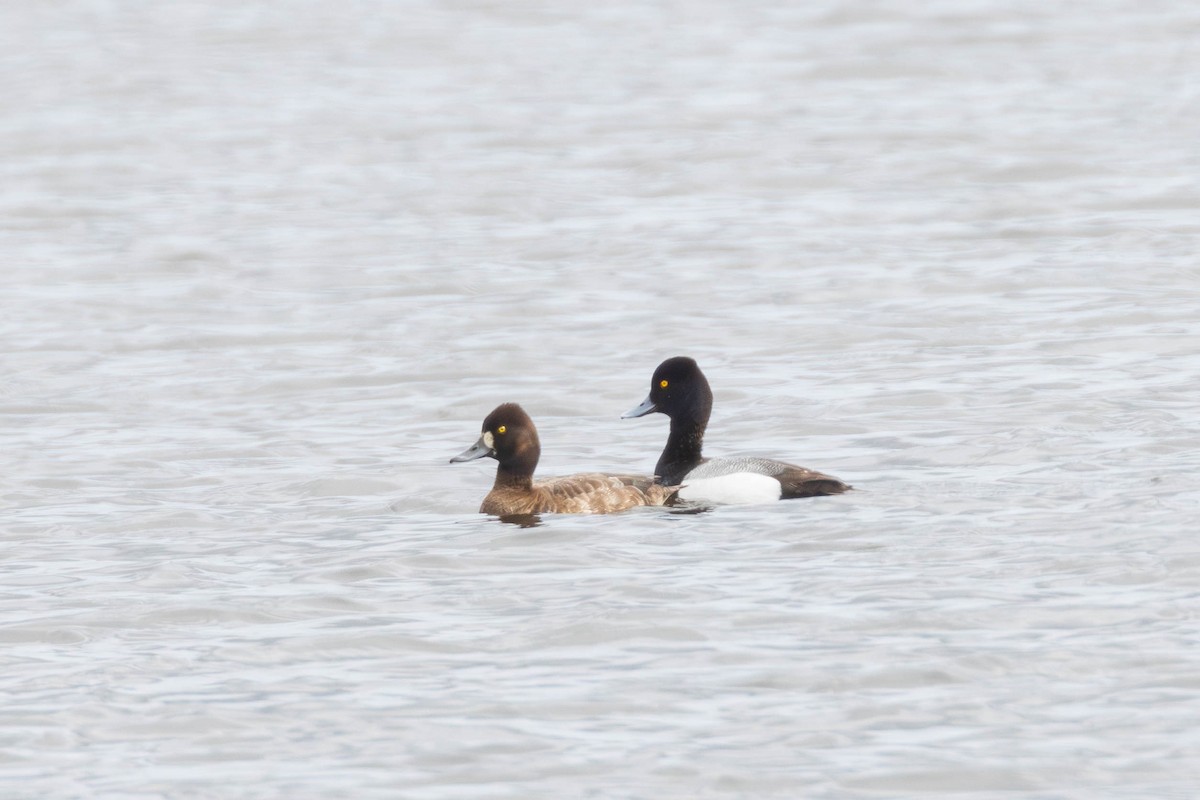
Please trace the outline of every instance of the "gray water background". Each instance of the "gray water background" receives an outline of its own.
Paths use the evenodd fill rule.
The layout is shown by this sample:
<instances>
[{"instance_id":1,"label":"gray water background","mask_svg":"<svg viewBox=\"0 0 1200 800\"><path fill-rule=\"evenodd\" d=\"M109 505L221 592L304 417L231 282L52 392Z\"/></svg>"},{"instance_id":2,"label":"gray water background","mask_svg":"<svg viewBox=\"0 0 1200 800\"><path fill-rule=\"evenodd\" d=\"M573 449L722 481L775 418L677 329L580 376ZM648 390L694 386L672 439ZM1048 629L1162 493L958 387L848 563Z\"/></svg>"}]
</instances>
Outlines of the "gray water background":
<instances>
[{"instance_id":1,"label":"gray water background","mask_svg":"<svg viewBox=\"0 0 1200 800\"><path fill-rule=\"evenodd\" d=\"M1188 798L1200 795L1200 428L1196 419L1200 342L1200 6L1175 2L688 3L294 2L63 2L8 4L0 15L0 329L3 363L0 385L0 796L8 798L872 798L885 797ZM666 435L665 418L617 419L644 396L655 364L677 353L697 357L716 390L708 453L778 456L842 477L860 489L849 496L683 515L652 508L609 517L548 517L524 529L475 514L492 478L492 461L448 466L496 403L520 401L540 425L543 473L651 470Z\"/></svg>"}]
</instances>

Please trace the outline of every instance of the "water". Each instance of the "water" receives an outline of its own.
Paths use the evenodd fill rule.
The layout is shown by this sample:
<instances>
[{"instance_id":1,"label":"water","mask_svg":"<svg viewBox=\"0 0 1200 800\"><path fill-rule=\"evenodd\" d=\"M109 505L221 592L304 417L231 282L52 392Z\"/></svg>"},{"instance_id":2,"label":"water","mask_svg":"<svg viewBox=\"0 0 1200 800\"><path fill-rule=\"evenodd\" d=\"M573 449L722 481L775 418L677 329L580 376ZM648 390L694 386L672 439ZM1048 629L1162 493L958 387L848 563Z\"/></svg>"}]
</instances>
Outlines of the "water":
<instances>
[{"instance_id":1,"label":"water","mask_svg":"<svg viewBox=\"0 0 1200 800\"><path fill-rule=\"evenodd\" d=\"M1193 797L1200 791L1200 543L1200 430L1197 426L1200 11L1181 3L594 4L388 3L126 4L73 0L8 7L0 33L6 113L0 119L0 252L4 252L0 600L0 795L5 797L558 798ZM551 517L524 529L474 514L492 479L490 462L449 466L498 402L521 401L540 426L544 475L586 470L650 471L665 438L665 418L617 419L645 395L654 365L677 353L698 358L717 394L707 452L785 457L856 484L853 495L684 516L650 508L610 517Z\"/></svg>"}]
</instances>

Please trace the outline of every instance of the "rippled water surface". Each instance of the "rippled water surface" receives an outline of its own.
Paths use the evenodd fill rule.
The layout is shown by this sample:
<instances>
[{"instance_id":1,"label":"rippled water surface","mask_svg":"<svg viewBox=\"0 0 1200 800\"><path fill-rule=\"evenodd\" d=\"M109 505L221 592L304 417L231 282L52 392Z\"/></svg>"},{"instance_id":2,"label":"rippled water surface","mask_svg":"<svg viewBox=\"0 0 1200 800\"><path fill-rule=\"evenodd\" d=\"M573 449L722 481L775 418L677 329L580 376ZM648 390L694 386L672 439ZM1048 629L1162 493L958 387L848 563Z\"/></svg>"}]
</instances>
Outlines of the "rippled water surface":
<instances>
[{"instance_id":1,"label":"rippled water surface","mask_svg":"<svg viewBox=\"0 0 1200 800\"><path fill-rule=\"evenodd\" d=\"M603 3L377 2L141 3L71 1L9 5L0 28L0 250L3 254L0 512L0 797L549 798L1195 797L1200 791L1200 312L1200 10L1186 3ZM617 419L645 395L654 365L677 353L697 357L716 390L708 453L779 456L834 474L859 488L847 496L685 514L650 508L607 517L546 516L526 529L477 514L494 462L448 465L499 401L520 401L540 426L543 475L589 470L651 471L666 435L666 418Z\"/></svg>"}]
</instances>

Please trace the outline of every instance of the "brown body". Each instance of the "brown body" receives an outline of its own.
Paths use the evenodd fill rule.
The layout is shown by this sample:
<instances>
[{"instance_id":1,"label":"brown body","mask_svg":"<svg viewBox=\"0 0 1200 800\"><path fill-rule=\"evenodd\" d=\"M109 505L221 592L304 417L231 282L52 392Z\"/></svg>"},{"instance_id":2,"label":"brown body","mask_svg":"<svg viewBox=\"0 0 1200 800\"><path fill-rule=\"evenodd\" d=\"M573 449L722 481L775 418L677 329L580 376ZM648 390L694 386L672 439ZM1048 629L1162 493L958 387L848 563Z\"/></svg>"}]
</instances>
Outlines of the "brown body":
<instances>
[{"instance_id":1,"label":"brown body","mask_svg":"<svg viewBox=\"0 0 1200 800\"><path fill-rule=\"evenodd\" d=\"M665 487L654 482L653 477L611 475L596 473L585 473L537 481L527 481L523 484L502 481L499 474L495 484L483 501L480 512L500 516L545 513L607 513L621 511L637 506L664 505L675 492L676 487Z\"/></svg>"},{"instance_id":2,"label":"brown body","mask_svg":"<svg viewBox=\"0 0 1200 800\"><path fill-rule=\"evenodd\" d=\"M527 414L516 403L506 403L497 407L484 421L480 438L474 445L450 461L458 462L490 457L498 462L495 482L480 508L480 513L509 516L549 513L607 513L621 511L637 506L664 505L674 497L678 487L662 485L651 476L619 475L588 473L534 481L533 474L540 456L540 444L535 426Z\"/></svg>"}]
</instances>

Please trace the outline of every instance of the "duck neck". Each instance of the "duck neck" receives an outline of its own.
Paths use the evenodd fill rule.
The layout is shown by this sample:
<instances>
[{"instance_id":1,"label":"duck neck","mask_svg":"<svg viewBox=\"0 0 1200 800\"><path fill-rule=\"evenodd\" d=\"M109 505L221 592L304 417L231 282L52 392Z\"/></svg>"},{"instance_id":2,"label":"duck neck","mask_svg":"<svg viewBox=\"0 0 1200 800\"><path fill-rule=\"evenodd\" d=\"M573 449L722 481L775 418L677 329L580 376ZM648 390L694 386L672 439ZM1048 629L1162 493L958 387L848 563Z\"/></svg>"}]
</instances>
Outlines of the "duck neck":
<instances>
[{"instance_id":1,"label":"duck neck","mask_svg":"<svg viewBox=\"0 0 1200 800\"><path fill-rule=\"evenodd\" d=\"M693 468L701 462L703 437L707 422L692 418L685 419L672 419L667 443L654 470L665 485L675 485Z\"/></svg>"},{"instance_id":2,"label":"duck neck","mask_svg":"<svg viewBox=\"0 0 1200 800\"><path fill-rule=\"evenodd\" d=\"M523 441L514 450L498 463L494 488L498 489L505 488L527 490L532 487L532 477L540 457L540 447L535 439L531 441Z\"/></svg>"},{"instance_id":3,"label":"duck neck","mask_svg":"<svg viewBox=\"0 0 1200 800\"><path fill-rule=\"evenodd\" d=\"M493 489L514 489L527 490L532 488L532 473L522 469L516 469L511 466L499 466L497 470Z\"/></svg>"}]
</instances>

